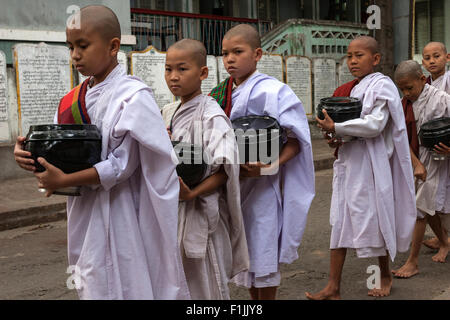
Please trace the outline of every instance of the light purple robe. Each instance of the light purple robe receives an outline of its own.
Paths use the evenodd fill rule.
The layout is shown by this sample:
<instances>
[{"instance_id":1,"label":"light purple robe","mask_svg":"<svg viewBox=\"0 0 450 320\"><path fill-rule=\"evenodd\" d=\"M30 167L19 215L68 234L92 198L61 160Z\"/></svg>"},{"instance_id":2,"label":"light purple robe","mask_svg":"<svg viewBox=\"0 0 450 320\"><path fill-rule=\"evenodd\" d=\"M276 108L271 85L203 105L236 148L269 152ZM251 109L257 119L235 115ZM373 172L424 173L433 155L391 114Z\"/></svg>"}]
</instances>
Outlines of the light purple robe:
<instances>
[{"instance_id":1,"label":"light purple robe","mask_svg":"<svg viewBox=\"0 0 450 320\"><path fill-rule=\"evenodd\" d=\"M427 171L427 177L424 183L421 179L417 180L417 188L416 197L417 207L420 211L419 216L424 217L423 213L434 215L436 211L444 213L450 213L450 187L449 183L450 177L450 157L445 160L434 160L431 151L421 145L419 148L419 159L425 167ZM450 95L445 92L427 84L425 86L417 101L413 102L413 108L418 132L423 124L434 119L444 117L450 117Z\"/></svg>"},{"instance_id":2,"label":"light purple robe","mask_svg":"<svg viewBox=\"0 0 450 320\"><path fill-rule=\"evenodd\" d=\"M252 178L241 178L241 197L245 228L249 250L250 260L250 271L257 279L277 272L281 263L289 264L298 258L298 249L304 232L308 212L315 193L314 169L309 127L307 119L301 102L289 87L274 78L261 73L256 72L232 92L232 101L231 120L248 115L267 115L277 119L281 126L289 130L291 136L295 136L300 146L300 153L281 167L277 174ZM238 280L238 284L246 285Z\"/></svg>"},{"instance_id":3,"label":"light purple robe","mask_svg":"<svg viewBox=\"0 0 450 320\"><path fill-rule=\"evenodd\" d=\"M81 299L188 299L189 295L177 243L177 226L179 185L174 163L171 159L172 147L161 116L150 89L138 78L126 75L124 70L119 64L107 77L104 81L89 89L86 95L87 110L93 124L97 125L102 133L102 161L95 165L101 184L97 186L82 187L81 196L68 198L67 208L68 214L68 250L69 264L79 268L81 280L81 287L78 292Z\"/></svg>"},{"instance_id":4,"label":"light purple robe","mask_svg":"<svg viewBox=\"0 0 450 320\"><path fill-rule=\"evenodd\" d=\"M359 139L344 143L339 149L338 159L334 162L333 192L330 213L330 221L332 228L330 248L355 248L359 258L385 256L387 250L393 261L397 252L408 251L416 218L414 182L404 116L398 91L391 79L377 72L366 76L351 90L351 96L360 99L363 104L361 118L335 124L336 136L348 136L359 137Z\"/></svg>"},{"instance_id":5,"label":"light purple robe","mask_svg":"<svg viewBox=\"0 0 450 320\"><path fill-rule=\"evenodd\" d=\"M435 87L440 90L447 92L449 95L450 93L450 71L447 71L446 73L435 80L433 81L432 79L431 84L431 86Z\"/></svg>"}]
</instances>

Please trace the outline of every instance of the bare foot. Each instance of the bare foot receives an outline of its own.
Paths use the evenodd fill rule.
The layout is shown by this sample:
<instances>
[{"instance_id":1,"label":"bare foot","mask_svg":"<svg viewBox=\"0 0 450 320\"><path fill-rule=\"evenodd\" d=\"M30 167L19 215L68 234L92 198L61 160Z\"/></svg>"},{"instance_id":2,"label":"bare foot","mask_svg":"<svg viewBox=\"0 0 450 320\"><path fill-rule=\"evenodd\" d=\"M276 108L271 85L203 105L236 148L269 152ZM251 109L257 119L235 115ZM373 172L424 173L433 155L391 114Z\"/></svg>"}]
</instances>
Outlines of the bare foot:
<instances>
[{"instance_id":1,"label":"bare foot","mask_svg":"<svg viewBox=\"0 0 450 320\"><path fill-rule=\"evenodd\" d=\"M385 297L390 295L390 293L392 285L392 278L389 274L389 276L382 276L381 279L381 288L379 289L375 289L369 290L368 294L369 296L378 297Z\"/></svg>"},{"instance_id":2,"label":"bare foot","mask_svg":"<svg viewBox=\"0 0 450 320\"><path fill-rule=\"evenodd\" d=\"M393 275L398 278L409 278L419 273L418 265L415 263L409 262L407 261L402 267L396 270L392 270Z\"/></svg>"},{"instance_id":3,"label":"bare foot","mask_svg":"<svg viewBox=\"0 0 450 320\"><path fill-rule=\"evenodd\" d=\"M340 300L340 295L339 290L332 289L331 287L327 286L321 291L315 294L312 294L308 292L305 292L306 297L310 300Z\"/></svg>"},{"instance_id":4,"label":"bare foot","mask_svg":"<svg viewBox=\"0 0 450 320\"><path fill-rule=\"evenodd\" d=\"M436 262L445 263L447 255L448 255L449 247L447 246L445 247L440 247L438 253L432 257L432 260Z\"/></svg>"},{"instance_id":5,"label":"bare foot","mask_svg":"<svg viewBox=\"0 0 450 320\"><path fill-rule=\"evenodd\" d=\"M440 246L439 241L437 237L433 237L433 238L425 240L422 243L427 247L431 249L438 250Z\"/></svg>"}]
</instances>

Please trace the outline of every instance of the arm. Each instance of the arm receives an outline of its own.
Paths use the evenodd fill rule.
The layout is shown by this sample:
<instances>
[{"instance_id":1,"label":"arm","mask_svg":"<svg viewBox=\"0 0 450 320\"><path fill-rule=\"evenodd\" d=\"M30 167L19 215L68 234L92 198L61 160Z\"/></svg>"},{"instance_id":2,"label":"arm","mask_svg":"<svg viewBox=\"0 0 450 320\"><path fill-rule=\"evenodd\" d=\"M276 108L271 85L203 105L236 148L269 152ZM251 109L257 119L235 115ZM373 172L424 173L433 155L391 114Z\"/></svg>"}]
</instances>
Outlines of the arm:
<instances>
[{"instance_id":1,"label":"arm","mask_svg":"<svg viewBox=\"0 0 450 320\"><path fill-rule=\"evenodd\" d=\"M425 181L427 176L427 172L425 167L421 162L416 156L410 146L410 150L411 160L414 172L414 176L417 178L423 180L421 181Z\"/></svg>"},{"instance_id":2,"label":"arm","mask_svg":"<svg viewBox=\"0 0 450 320\"><path fill-rule=\"evenodd\" d=\"M185 184L181 178L179 178L180 182L180 200L189 201L194 199L201 195L213 192L217 189L227 181L228 177L222 165L218 172L210 176L204 180L198 185L193 189L191 189Z\"/></svg>"},{"instance_id":3,"label":"arm","mask_svg":"<svg viewBox=\"0 0 450 320\"><path fill-rule=\"evenodd\" d=\"M288 139L282 150L280 155L278 159L270 165L266 165L259 162L254 164L245 164L241 165L241 177L259 177L262 175L269 175L276 174L280 166L284 164L299 154L300 150L300 146L298 141L296 138L288 137Z\"/></svg>"},{"instance_id":4,"label":"arm","mask_svg":"<svg viewBox=\"0 0 450 320\"><path fill-rule=\"evenodd\" d=\"M46 197L50 196L55 190L67 187L83 185L88 185L99 184L100 182L99 176L95 168L91 168L80 171L74 173L66 174L63 171L47 162L45 159L40 157L37 161L46 169L44 172L36 173L35 174L39 182L39 188L45 188L47 191Z\"/></svg>"},{"instance_id":5,"label":"arm","mask_svg":"<svg viewBox=\"0 0 450 320\"><path fill-rule=\"evenodd\" d=\"M389 110L387 105L387 101L377 101L371 113L365 116L361 119L354 119L340 123L335 123L335 131L337 136L350 136L366 138L374 138L381 134L385 127L389 119Z\"/></svg>"}]
</instances>

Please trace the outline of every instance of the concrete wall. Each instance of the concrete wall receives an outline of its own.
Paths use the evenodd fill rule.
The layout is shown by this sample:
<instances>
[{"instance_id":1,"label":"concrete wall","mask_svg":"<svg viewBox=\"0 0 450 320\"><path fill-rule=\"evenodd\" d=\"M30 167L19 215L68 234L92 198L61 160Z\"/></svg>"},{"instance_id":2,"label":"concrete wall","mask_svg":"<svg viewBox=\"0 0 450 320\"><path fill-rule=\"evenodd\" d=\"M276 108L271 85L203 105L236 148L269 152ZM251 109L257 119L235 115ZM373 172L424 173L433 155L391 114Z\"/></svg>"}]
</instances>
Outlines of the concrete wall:
<instances>
[{"instance_id":1,"label":"concrete wall","mask_svg":"<svg viewBox=\"0 0 450 320\"><path fill-rule=\"evenodd\" d=\"M410 22L411 16L410 17L411 7L411 0L397 0L393 1L393 5L392 9L393 15L393 22L394 44L394 64L397 65L402 61L407 60L411 58L411 42L410 44L411 34Z\"/></svg>"},{"instance_id":2,"label":"concrete wall","mask_svg":"<svg viewBox=\"0 0 450 320\"><path fill-rule=\"evenodd\" d=\"M130 2L121 0L19 0L0 0L0 28L10 29L33 30L59 31L64 32L66 23L69 16L66 11L70 5L76 5L82 7L93 4L102 4L112 9L116 14L121 25L122 33L129 35L131 34L130 12Z\"/></svg>"},{"instance_id":3,"label":"concrete wall","mask_svg":"<svg viewBox=\"0 0 450 320\"><path fill-rule=\"evenodd\" d=\"M450 51L450 0L445 0L444 4L445 18L444 16L445 24L445 43L447 47L447 50Z\"/></svg>"},{"instance_id":4,"label":"concrete wall","mask_svg":"<svg viewBox=\"0 0 450 320\"><path fill-rule=\"evenodd\" d=\"M392 6L395 1L387 0L375 0L374 3L380 7L381 11L381 29L374 31L376 32L371 31L369 35L373 36L375 33L375 37L379 43L382 55L382 59L378 70L388 76L393 77L394 71L394 38L393 21L393 17Z\"/></svg>"}]
</instances>

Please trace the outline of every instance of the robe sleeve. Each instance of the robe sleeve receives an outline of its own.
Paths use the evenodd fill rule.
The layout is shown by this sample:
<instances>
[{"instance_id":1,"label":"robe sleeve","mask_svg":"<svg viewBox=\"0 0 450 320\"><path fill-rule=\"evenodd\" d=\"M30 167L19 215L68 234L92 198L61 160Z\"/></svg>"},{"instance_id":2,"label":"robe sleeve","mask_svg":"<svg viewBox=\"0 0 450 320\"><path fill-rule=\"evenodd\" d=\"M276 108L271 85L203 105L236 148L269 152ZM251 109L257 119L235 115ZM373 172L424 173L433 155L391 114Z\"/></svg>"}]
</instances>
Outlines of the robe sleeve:
<instances>
[{"instance_id":1,"label":"robe sleeve","mask_svg":"<svg viewBox=\"0 0 450 320\"><path fill-rule=\"evenodd\" d=\"M157 136L162 134L167 136L166 139L170 142L168 135L164 127L161 114L154 114L154 110L148 106L152 100L151 93L146 90L140 90L129 99L123 102L122 110L115 123L109 138L110 144L114 146L111 152L108 154L107 159L95 165L100 179L101 185L107 190L129 178L140 164L140 154L145 151L140 147L140 144L157 153L162 152L164 146L163 142L158 148L158 141L162 142Z\"/></svg>"},{"instance_id":2,"label":"robe sleeve","mask_svg":"<svg viewBox=\"0 0 450 320\"><path fill-rule=\"evenodd\" d=\"M385 127L389 119L389 110L386 101L380 100L376 100L376 105L371 113L367 115L362 118L354 119L340 123L335 123L335 132L338 137L346 136L350 136L366 138L372 138L376 137L381 134Z\"/></svg>"},{"instance_id":3,"label":"robe sleeve","mask_svg":"<svg viewBox=\"0 0 450 320\"><path fill-rule=\"evenodd\" d=\"M129 133L126 133L121 142L109 155L107 159L96 164L95 167L99 176L101 184L105 190L109 190L113 187L129 178L135 171L139 164L139 154L137 151L137 143L133 139Z\"/></svg>"}]
</instances>

